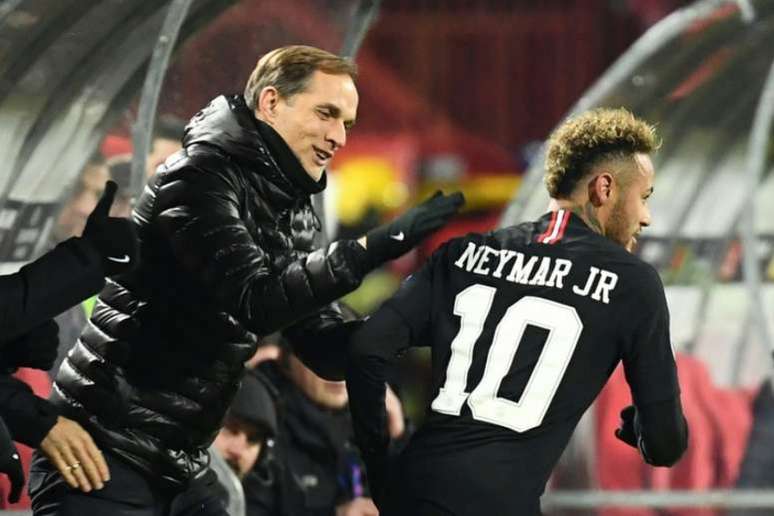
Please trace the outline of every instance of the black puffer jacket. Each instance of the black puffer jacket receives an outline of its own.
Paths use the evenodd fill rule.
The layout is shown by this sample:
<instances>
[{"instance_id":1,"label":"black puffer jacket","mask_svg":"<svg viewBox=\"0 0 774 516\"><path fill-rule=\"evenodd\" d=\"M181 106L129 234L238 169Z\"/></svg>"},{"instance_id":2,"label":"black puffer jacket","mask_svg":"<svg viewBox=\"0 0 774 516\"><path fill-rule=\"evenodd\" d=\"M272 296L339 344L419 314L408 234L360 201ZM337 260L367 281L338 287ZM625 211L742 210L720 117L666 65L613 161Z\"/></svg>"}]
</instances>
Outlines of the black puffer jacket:
<instances>
[{"instance_id":1,"label":"black puffer jacket","mask_svg":"<svg viewBox=\"0 0 774 516\"><path fill-rule=\"evenodd\" d=\"M298 334L335 335L343 316L329 303L357 287L367 270L365 252L356 241L340 241L313 253L313 240L320 227L308 196L323 189L325 179L313 181L278 134L254 117L240 96L218 97L195 116L187 128L183 151L169 158L146 188L133 214L141 241L141 264L135 272L108 283L101 293L89 325L58 374L52 399L88 428L99 445L172 486L181 486L206 468L206 448L214 438L243 373L242 363L254 353L258 336L295 324Z\"/></svg>"}]
</instances>

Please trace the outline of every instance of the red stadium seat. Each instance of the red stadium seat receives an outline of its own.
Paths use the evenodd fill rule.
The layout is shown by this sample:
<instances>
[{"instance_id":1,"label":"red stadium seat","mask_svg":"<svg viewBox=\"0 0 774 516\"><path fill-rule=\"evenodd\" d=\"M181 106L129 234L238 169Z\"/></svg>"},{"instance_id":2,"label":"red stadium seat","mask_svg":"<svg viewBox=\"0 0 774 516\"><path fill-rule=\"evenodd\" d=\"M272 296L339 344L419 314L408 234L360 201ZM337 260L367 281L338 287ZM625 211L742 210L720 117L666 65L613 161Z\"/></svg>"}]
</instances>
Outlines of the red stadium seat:
<instances>
[{"instance_id":1,"label":"red stadium seat","mask_svg":"<svg viewBox=\"0 0 774 516\"><path fill-rule=\"evenodd\" d=\"M748 390L720 388L714 385L705 366L698 359L678 353L677 359L684 412L689 424L690 432L689 447L680 462L672 468L652 468L643 463L635 450L617 440L612 432L618 425L620 409L632 402L621 366L616 370L597 400L596 409L596 447L598 451L596 467L599 488L612 490L641 489L667 490L672 489L687 489L696 490L732 487L737 476L752 423L752 392ZM607 509L600 512L600 516L651 516L666 514L673 516L716 516L719 512L709 509L677 508L663 513L647 509Z\"/></svg>"}]
</instances>

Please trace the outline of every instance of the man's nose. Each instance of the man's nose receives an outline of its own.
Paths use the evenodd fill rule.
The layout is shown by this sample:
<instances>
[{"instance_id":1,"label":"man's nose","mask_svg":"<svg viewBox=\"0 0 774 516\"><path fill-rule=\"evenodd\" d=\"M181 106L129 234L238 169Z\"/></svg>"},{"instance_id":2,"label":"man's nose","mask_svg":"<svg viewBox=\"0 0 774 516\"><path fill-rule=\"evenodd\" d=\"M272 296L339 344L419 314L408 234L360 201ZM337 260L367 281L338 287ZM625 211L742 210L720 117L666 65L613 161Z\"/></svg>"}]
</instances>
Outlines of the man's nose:
<instances>
[{"instance_id":1,"label":"man's nose","mask_svg":"<svg viewBox=\"0 0 774 516\"><path fill-rule=\"evenodd\" d=\"M646 227L650 225L651 223L651 216L650 209L646 206L644 209L643 215L641 218L640 223L641 227Z\"/></svg>"},{"instance_id":2,"label":"man's nose","mask_svg":"<svg viewBox=\"0 0 774 516\"><path fill-rule=\"evenodd\" d=\"M331 143L331 150L336 150L346 145L347 135L343 120L336 120L328 132L326 140Z\"/></svg>"}]
</instances>

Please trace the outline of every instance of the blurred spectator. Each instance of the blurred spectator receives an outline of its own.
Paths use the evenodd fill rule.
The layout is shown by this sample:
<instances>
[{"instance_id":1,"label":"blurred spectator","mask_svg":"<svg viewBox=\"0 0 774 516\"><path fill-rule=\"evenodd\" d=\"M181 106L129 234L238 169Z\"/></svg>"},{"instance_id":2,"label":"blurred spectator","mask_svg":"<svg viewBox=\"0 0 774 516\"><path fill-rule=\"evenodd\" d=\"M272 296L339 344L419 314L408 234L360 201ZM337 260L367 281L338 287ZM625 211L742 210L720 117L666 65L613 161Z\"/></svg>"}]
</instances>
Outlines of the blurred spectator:
<instances>
[{"instance_id":1,"label":"blurred spectator","mask_svg":"<svg viewBox=\"0 0 774 516\"><path fill-rule=\"evenodd\" d=\"M181 142L184 134L186 124L183 120L171 115L161 115L156 121L153 138L150 151L146 161L146 176L150 177L156 172L156 168L165 161L168 156L178 151L182 148Z\"/></svg>"},{"instance_id":2,"label":"blurred spectator","mask_svg":"<svg viewBox=\"0 0 774 516\"><path fill-rule=\"evenodd\" d=\"M108 171L111 179L117 183L119 188L111 211L111 215L116 217L129 218L131 215L134 193L131 189L131 155L126 154L122 154L110 158L107 162Z\"/></svg>"},{"instance_id":3,"label":"blurred spectator","mask_svg":"<svg viewBox=\"0 0 774 516\"><path fill-rule=\"evenodd\" d=\"M245 502L242 481L253 468L260 456L277 432L277 417L273 399L267 390L268 386L249 372L243 380L239 390L227 414L223 425L210 449L211 465L225 491L225 501L230 516L240 516L245 514Z\"/></svg>"},{"instance_id":4,"label":"blurred spectator","mask_svg":"<svg viewBox=\"0 0 774 516\"><path fill-rule=\"evenodd\" d=\"M57 243L81 234L85 226L87 218L96 205L102 193L106 181L110 178L104 157L98 151L90 159L82 171L58 216L53 232L54 240Z\"/></svg>"},{"instance_id":5,"label":"blurred spectator","mask_svg":"<svg viewBox=\"0 0 774 516\"><path fill-rule=\"evenodd\" d=\"M291 352L283 350L279 362L262 364L259 369L276 387L280 415L277 439L269 459L261 462L244 482L248 516L280 515L284 516L309 515L365 516L378 514L369 494L365 470L358 451L353 442L353 432L347 404L348 398L345 381L327 381L317 375ZM390 413L390 436L400 441L406 433L400 401L388 388L387 405Z\"/></svg>"}]
</instances>

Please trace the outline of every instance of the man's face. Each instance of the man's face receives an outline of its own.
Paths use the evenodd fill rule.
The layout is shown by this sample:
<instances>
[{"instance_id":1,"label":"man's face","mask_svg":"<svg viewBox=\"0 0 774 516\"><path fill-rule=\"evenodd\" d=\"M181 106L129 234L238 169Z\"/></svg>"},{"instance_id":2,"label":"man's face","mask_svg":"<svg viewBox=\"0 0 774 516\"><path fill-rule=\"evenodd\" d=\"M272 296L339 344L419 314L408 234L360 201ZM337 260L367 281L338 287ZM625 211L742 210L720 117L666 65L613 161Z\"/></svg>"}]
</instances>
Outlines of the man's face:
<instances>
[{"instance_id":1,"label":"man's face","mask_svg":"<svg viewBox=\"0 0 774 516\"><path fill-rule=\"evenodd\" d=\"M87 164L82 172L74 193L64 205L58 217L56 226L54 231L56 239L61 241L74 236L80 236L85 226L87 218L96 205L103 192L106 182L109 178L109 172L106 164Z\"/></svg>"},{"instance_id":2,"label":"man's face","mask_svg":"<svg viewBox=\"0 0 774 516\"><path fill-rule=\"evenodd\" d=\"M606 236L631 251L636 247L637 237L642 228L649 225L651 221L648 200L653 191L654 171L652 162L648 155L639 153L635 155L633 170L628 170L628 179L619 189L610 214L610 219L606 228Z\"/></svg>"},{"instance_id":3,"label":"man's face","mask_svg":"<svg viewBox=\"0 0 774 516\"><path fill-rule=\"evenodd\" d=\"M332 75L317 71L311 76L305 91L294 95L286 99L279 98L274 115L270 119L264 118L282 137L297 157L305 170L315 181L319 180L337 150L346 144L348 129L354 124L358 103L358 94L352 78L348 75Z\"/></svg>"},{"instance_id":4,"label":"man's face","mask_svg":"<svg viewBox=\"0 0 774 516\"><path fill-rule=\"evenodd\" d=\"M223 426L214 440L213 444L238 477L241 479L252 469L256 462L263 442L256 429L253 425L236 417L228 416Z\"/></svg>"},{"instance_id":5,"label":"man's face","mask_svg":"<svg viewBox=\"0 0 774 516\"><path fill-rule=\"evenodd\" d=\"M289 358L288 369L288 374L290 378L309 399L316 404L324 408L337 410L345 407L348 402L348 398L345 381L328 381L321 378L303 364L296 356L291 354Z\"/></svg>"},{"instance_id":6,"label":"man's face","mask_svg":"<svg viewBox=\"0 0 774 516\"><path fill-rule=\"evenodd\" d=\"M152 150L146 161L146 177L151 177L156 171L157 167L163 163L167 157L173 154L182 148L181 142L175 140L164 138L157 138L153 140Z\"/></svg>"}]
</instances>

